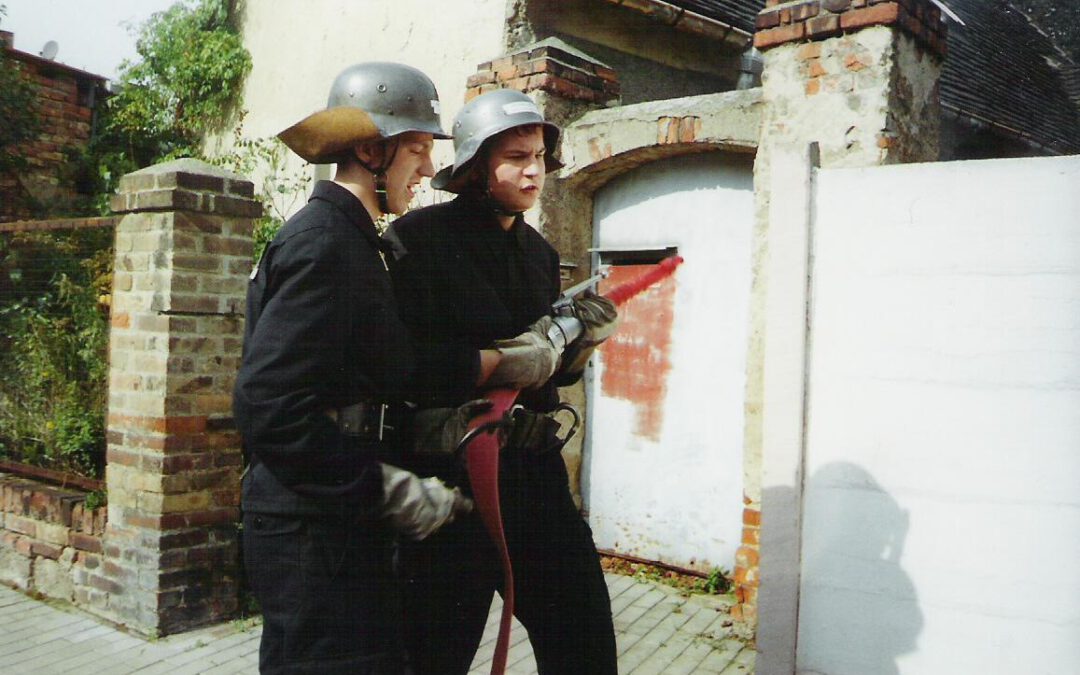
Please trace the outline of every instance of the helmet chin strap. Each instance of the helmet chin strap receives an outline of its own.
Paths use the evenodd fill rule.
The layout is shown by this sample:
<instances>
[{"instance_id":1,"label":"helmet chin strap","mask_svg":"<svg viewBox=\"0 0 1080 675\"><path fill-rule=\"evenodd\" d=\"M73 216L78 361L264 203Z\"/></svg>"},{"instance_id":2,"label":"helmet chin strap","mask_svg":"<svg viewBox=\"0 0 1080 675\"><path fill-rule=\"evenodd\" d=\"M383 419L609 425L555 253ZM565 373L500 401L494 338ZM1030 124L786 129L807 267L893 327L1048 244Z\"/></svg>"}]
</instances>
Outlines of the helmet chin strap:
<instances>
[{"instance_id":1,"label":"helmet chin strap","mask_svg":"<svg viewBox=\"0 0 1080 675\"><path fill-rule=\"evenodd\" d=\"M397 140L389 141L384 141L384 149L393 141L393 147L389 154L389 157L384 157L384 161L377 167L370 165L357 157L358 162L372 175L374 191L377 199L378 207L381 213L385 215L390 213L390 208L388 198L388 186L386 176L387 171L394 161L400 145Z\"/></svg>"},{"instance_id":2,"label":"helmet chin strap","mask_svg":"<svg viewBox=\"0 0 1080 675\"><path fill-rule=\"evenodd\" d=\"M525 210L512 210L508 209L500 202L491 195L489 177L486 170L482 167L478 166L478 178L481 180L484 187L479 199L480 203L498 216L516 217L523 214Z\"/></svg>"}]
</instances>

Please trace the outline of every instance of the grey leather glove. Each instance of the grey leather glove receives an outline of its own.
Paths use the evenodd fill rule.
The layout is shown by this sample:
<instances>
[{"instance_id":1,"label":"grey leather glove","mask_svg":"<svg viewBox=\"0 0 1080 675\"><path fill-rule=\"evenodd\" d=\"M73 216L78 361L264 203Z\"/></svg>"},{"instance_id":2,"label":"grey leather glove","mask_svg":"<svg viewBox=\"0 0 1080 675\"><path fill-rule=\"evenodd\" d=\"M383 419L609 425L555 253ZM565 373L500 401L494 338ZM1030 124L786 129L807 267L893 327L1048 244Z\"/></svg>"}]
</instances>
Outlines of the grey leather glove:
<instances>
[{"instance_id":1,"label":"grey leather glove","mask_svg":"<svg viewBox=\"0 0 1080 675\"><path fill-rule=\"evenodd\" d=\"M474 503L457 488L449 488L437 478L420 478L416 474L388 464L382 464L383 488L382 516L401 537L414 541L423 540L445 525L472 511Z\"/></svg>"},{"instance_id":2,"label":"grey leather glove","mask_svg":"<svg viewBox=\"0 0 1080 675\"><path fill-rule=\"evenodd\" d=\"M560 353L546 336L552 324L552 317L544 316L536 322L525 332L511 339L495 341L493 347L502 354L500 361L485 384L492 387L507 387L515 389L529 389L536 388L546 383L559 365Z\"/></svg>"},{"instance_id":3,"label":"grey leather glove","mask_svg":"<svg viewBox=\"0 0 1080 675\"><path fill-rule=\"evenodd\" d=\"M618 314L615 304L607 298L588 290L583 295L573 301L573 313L583 324L585 328L583 335L579 339L587 346L594 346L603 342L615 331L618 325Z\"/></svg>"},{"instance_id":4,"label":"grey leather glove","mask_svg":"<svg viewBox=\"0 0 1080 675\"><path fill-rule=\"evenodd\" d=\"M567 361L564 365L563 372L567 374L576 374L582 372L596 347L607 339L617 328L619 320L617 309L611 300L587 290L582 296L573 301L573 313L583 324L584 330L580 338L576 340L566 357Z\"/></svg>"},{"instance_id":5,"label":"grey leather glove","mask_svg":"<svg viewBox=\"0 0 1080 675\"><path fill-rule=\"evenodd\" d=\"M413 451L423 454L452 454L468 430L469 423L477 416L489 411L492 407L492 402L485 399L478 399L466 403L456 408L436 408L421 410L415 413L413 420L414 430Z\"/></svg>"}]
</instances>

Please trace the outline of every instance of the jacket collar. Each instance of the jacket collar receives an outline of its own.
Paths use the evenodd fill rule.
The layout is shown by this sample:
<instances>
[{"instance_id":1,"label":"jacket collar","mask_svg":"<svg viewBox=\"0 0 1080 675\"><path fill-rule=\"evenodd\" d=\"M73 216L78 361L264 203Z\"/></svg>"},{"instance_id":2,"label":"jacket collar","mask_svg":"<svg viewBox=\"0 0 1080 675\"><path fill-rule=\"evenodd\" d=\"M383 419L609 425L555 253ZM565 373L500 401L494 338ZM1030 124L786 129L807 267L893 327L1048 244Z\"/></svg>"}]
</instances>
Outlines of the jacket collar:
<instances>
[{"instance_id":1,"label":"jacket collar","mask_svg":"<svg viewBox=\"0 0 1080 675\"><path fill-rule=\"evenodd\" d=\"M495 214L488 209L478 197L468 194L461 194L453 200L453 204L464 214L469 215L463 220L475 227L476 231L492 234L497 233L502 234L502 228ZM509 231L518 245L524 249L527 243L527 233L526 228L530 227L525 221L523 215L518 214L515 218Z\"/></svg>"},{"instance_id":2,"label":"jacket collar","mask_svg":"<svg viewBox=\"0 0 1080 675\"><path fill-rule=\"evenodd\" d=\"M385 242L381 239L369 214L359 199L345 188L329 180L320 180L316 184L308 201L319 200L326 201L341 211L364 235L371 243L383 252L389 252L392 248L389 243Z\"/></svg>"}]
</instances>

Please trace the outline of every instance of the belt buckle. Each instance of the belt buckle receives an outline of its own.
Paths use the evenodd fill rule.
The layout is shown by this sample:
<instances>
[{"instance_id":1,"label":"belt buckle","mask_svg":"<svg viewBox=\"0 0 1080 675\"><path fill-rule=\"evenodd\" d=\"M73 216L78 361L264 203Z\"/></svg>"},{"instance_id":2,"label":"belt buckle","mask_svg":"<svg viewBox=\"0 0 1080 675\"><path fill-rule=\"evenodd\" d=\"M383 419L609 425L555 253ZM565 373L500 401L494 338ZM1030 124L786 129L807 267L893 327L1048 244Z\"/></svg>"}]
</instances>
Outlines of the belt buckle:
<instances>
[{"instance_id":1,"label":"belt buckle","mask_svg":"<svg viewBox=\"0 0 1080 675\"><path fill-rule=\"evenodd\" d=\"M388 431L395 431L395 427L387 424L387 412L390 406L385 403L374 404L362 402L327 412L328 416L336 422L341 433L351 436L373 438L381 442L385 439Z\"/></svg>"},{"instance_id":2,"label":"belt buckle","mask_svg":"<svg viewBox=\"0 0 1080 675\"><path fill-rule=\"evenodd\" d=\"M384 403L379 403L379 415L377 437L380 442L384 440L384 431L393 431L395 428L386 424L386 413L389 406Z\"/></svg>"}]
</instances>

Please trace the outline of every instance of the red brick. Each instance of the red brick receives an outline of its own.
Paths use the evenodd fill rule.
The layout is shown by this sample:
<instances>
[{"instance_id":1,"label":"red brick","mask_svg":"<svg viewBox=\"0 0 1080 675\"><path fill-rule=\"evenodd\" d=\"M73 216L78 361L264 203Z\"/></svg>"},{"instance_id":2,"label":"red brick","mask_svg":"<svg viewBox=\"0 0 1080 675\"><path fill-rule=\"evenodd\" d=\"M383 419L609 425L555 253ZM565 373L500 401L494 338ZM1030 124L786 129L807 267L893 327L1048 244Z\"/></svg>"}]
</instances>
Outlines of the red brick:
<instances>
[{"instance_id":1,"label":"red brick","mask_svg":"<svg viewBox=\"0 0 1080 675\"><path fill-rule=\"evenodd\" d=\"M895 23L899 20L900 5L895 2L886 2L874 6L847 12L841 15L841 27L846 30L877 25L890 25Z\"/></svg>"},{"instance_id":2,"label":"red brick","mask_svg":"<svg viewBox=\"0 0 1080 675\"><path fill-rule=\"evenodd\" d=\"M474 87L495 82L495 74L490 71L482 71L469 76L466 81L466 87Z\"/></svg>"},{"instance_id":3,"label":"red brick","mask_svg":"<svg viewBox=\"0 0 1080 675\"><path fill-rule=\"evenodd\" d=\"M760 511L751 509L744 509L743 516L743 524L758 527L760 527L761 521L761 515Z\"/></svg>"},{"instance_id":4,"label":"red brick","mask_svg":"<svg viewBox=\"0 0 1080 675\"><path fill-rule=\"evenodd\" d=\"M818 0L810 0L812 1L796 5L791 8L792 16L793 21L800 22L818 15L820 11L820 5Z\"/></svg>"},{"instance_id":5,"label":"red brick","mask_svg":"<svg viewBox=\"0 0 1080 675\"><path fill-rule=\"evenodd\" d=\"M839 34L840 30L840 16L836 15L826 15L813 18L806 22L806 32L808 38L815 39L821 39Z\"/></svg>"},{"instance_id":6,"label":"red brick","mask_svg":"<svg viewBox=\"0 0 1080 675\"><path fill-rule=\"evenodd\" d=\"M820 60L816 59L808 62L808 76L811 78L817 78L826 75L827 73Z\"/></svg>"},{"instance_id":7,"label":"red brick","mask_svg":"<svg viewBox=\"0 0 1080 675\"><path fill-rule=\"evenodd\" d=\"M77 532L73 532L69 534L69 539L72 546L81 551L85 551L98 554L102 552L102 543L100 537L89 534Z\"/></svg>"},{"instance_id":8,"label":"red brick","mask_svg":"<svg viewBox=\"0 0 1080 675\"><path fill-rule=\"evenodd\" d=\"M49 559L56 560L60 557L64 547L44 542L33 542L31 546L31 550L34 555L44 557Z\"/></svg>"},{"instance_id":9,"label":"red brick","mask_svg":"<svg viewBox=\"0 0 1080 675\"><path fill-rule=\"evenodd\" d=\"M803 61L819 58L821 55L821 47L820 43L808 43L801 46L796 52L796 60Z\"/></svg>"},{"instance_id":10,"label":"red brick","mask_svg":"<svg viewBox=\"0 0 1080 675\"><path fill-rule=\"evenodd\" d=\"M778 11L763 11L756 16L755 25L758 30L770 29L780 25L780 15Z\"/></svg>"},{"instance_id":11,"label":"red brick","mask_svg":"<svg viewBox=\"0 0 1080 675\"><path fill-rule=\"evenodd\" d=\"M147 417L122 415L115 413L110 413L108 417L108 427L114 429L138 429L151 432L160 433L164 433L166 429L166 418L162 417Z\"/></svg>"},{"instance_id":12,"label":"red brick","mask_svg":"<svg viewBox=\"0 0 1080 675\"><path fill-rule=\"evenodd\" d=\"M678 139L680 143L688 143L693 142L696 138L701 126L701 121L699 117L689 116L680 119L678 127Z\"/></svg>"},{"instance_id":13,"label":"red brick","mask_svg":"<svg viewBox=\"0 0 1080 675\"><path fill-rule=\"evenodd\" d=\"M868 65L864 63L854 54L850 54L845 57L844 64L846 69L856 72L865 68Z\"/></svg>"},{"instance_id":14,"label":"red brick","mask_svg":"<svg viewBox=\"0 0 1080 675\"><path fill-rule=\"evenodd\" d=\"M805 35L805 23L794 24L757 32L754 36L754 45L759 49L765 49L787 43L802 40Z\"/></svg>"}]
</instances>

